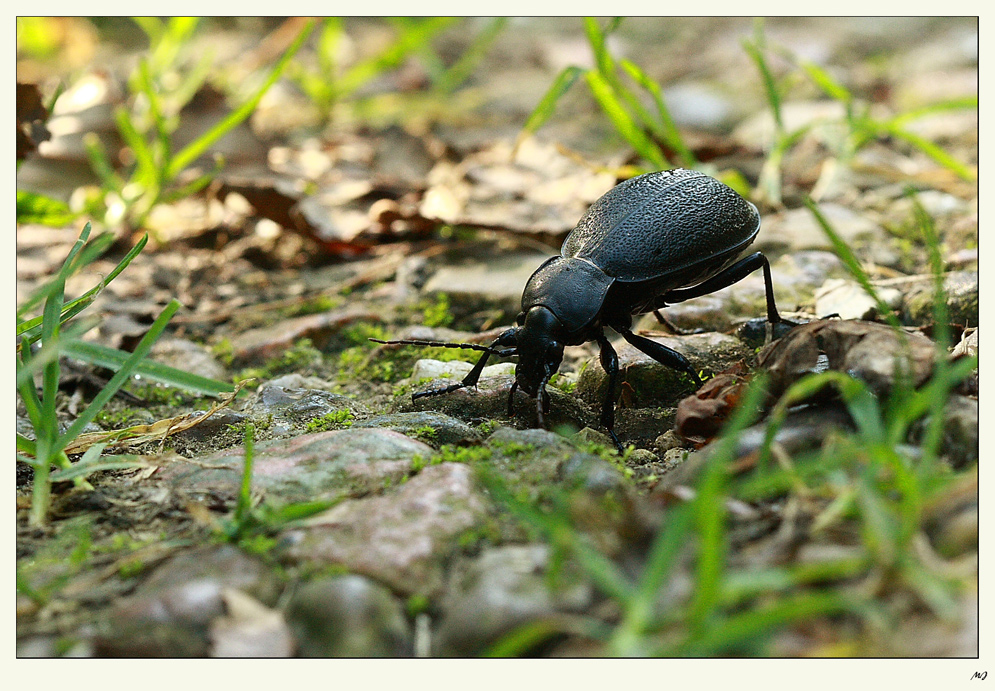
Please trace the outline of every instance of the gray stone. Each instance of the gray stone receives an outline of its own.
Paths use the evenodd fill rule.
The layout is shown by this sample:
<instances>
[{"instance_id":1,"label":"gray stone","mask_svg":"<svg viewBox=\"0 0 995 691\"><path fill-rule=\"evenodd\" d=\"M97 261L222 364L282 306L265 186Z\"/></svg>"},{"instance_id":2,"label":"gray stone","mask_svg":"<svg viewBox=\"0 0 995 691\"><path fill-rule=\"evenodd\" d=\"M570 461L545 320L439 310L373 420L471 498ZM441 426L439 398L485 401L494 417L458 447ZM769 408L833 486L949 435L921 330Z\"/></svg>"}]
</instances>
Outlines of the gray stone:
<instances>
[{"instance_id":1,"label":"gray stone","mask_svg":"<svg viewBox=\"0 0 995 691\"><path fill-rule=\"evenodd\" d=\"M386 584L394 591L407 594L438 595L442 588L445 563L456 547L456 538L482 520L486 514L487 500L473 485L471 468L455 462L429 466L388 495L348 500L311 519L308 527L289 531L284 535L283 552L290 561L341 566Z\"/></svg>"},{"instance_id":2,"label":"gray stone","mask_svg":"<svg viewBox=\"0 0 995 691\"><path fill-rule=\"evenodd\" d=\"M397 483L409 474L414 456L428 457L432 452L431 447L390 430L350 428L263 442L255 446L252 480L254 490L263 490L269 498L285 502L296 502L336 498L380 490L385 483ZM240 485L244 462L244 448L235 447L198 459L193 463L175 461L161 470L159 477L184 488L233 495Z\"/></svg>"},{"instance_id":3,"label":"gray stone","mask_svg":"<svg viewBox=\"0 0 995 691\"><path fill-rule=\"evenodd\" d=\"M815 292L815 314L825 317L834 314L845 320L850 319L865 320L880 316L877 304L857 282L840 279L830 279ZM896 309L901 306L902 294L898 289L886 287L878 287L875 292L889 308Z\"/></svg>"},{"instance_id":4,"label":"gray stone","mask_svg":"<svg viewBox=\"0 0 995 691\"><path fill-rule=\"evenodd\" d=\"M980 437L979 432L979 401L975 398L955 394L950 396L943 410L943 432L938 452L947 458L953 467L959 469L978 462ZM920 441L929 422L928 416L915 425L912 432L912 437Z\"/></svg>"},{"instance_id":5,"label":"gray stone","mask_svg":"<svg viewBox=\"0 0 995 691\"><path fill-rule=\"evenodd\" d=\"M949 322L976 327L979 323L979 273L959 271L945 274L943 285L946 296ZM905 317L909 322L917 324L932 323L934 296L932 280L915 282L905 293Z\"/></svg>"},{"instance_id":6,"label":"gray stone","mask_svg":"<svg viewBox=\"0 0 995 691\"><path fill-rule=\"evenodd\" d=\"M446 444L456 444L469 441L478 441L483 437L477 429L460 420L436 411L418 411L380 415L354 423L353 428L373 428L390 429L405 435L415 437L435 447ZM426 432L431 428L431 433Z\"/></svg>"},{"instance_id":7,"label":"gray stone","mask_svg":"<svg viewBox=\"0 0 995 691\"><path fill-rule=\"evenodd\" d=\"M213 621L225 614L224 593L226 589L239 589L266 602L274 602L278 592L278 581L261 560L247 555L229 545L211 546L191 550L177 555L156 569L134 594L115 605L103 620L95 640L95 653L100 656L123 657L202 657L210 653L210 628Z\"/></svg>"},{"instance_id":8,"label":"gray stone","mask_svg":"<svg viewBox=\"0 0 995 691\"><path fill-rule=\"evenodd\" d=\"M448 657L462 657L480 654L520 626L545 620L553 620L559 612L582 612L593 603L594 589L574 573L560 570L557 587L553 587L546 572L549 566L549 547L544 544L493 548L483 552L457 581L446 601L445 610L434 644L436 654Z\"/></svg>"},{"instance_id":9,"label":"gray stone","mask_svg":"<svg viewBox=\"0 0 995 691\"><path fill-rule=\"evenodd\" d=\"M297 641L299 657L410 657L413 653L413 635L402 605L389 590L364 577L356 575L346 575L338 577L321 578L303 584L292 597L287 607L287 620Z\"/></svg>"},{"instance_id":10,"label":"gray stone","mask_svg":"<svg viewBox=\"0 0 995 691\"><path fill-rule=\"evenodd\" d=\"M420 359L415 364L410 378L412 382L431 379L451 378L454 384L470 372L473 367L472 363L458 360L442 361L431 359ZM481 380L497 377L504 377L513 376L516 365L512 362L504 362L484 367L481 373Z\"/></svg>"},{"instance_id":11,"label":"gray stone","mask_svg":"<svg viewBox=\"0 0 995 691\"><path fill-rule=\"evenodd\" d=\"M788 253L803 250L832 250L832 244L808 208L803 207L765 216L762 229L754 245L756 249L767 252L780 253ZM827 203L819 206L820 211L835 231L845 241L851 245L858 241L881 240L884 235L880 225L848 207L832 203Z\"/></svg>"},{"instance_id":12,"label":"gray stone","mask_svg":"<svg viewBox=\"0 0 995 691\"><path fill-rule=\"evenodd\" d=\"M401 412L434 410L468 422L507 418L509 393L514 380L512 376L503 376L480 381L477 387L466 387L441 395L424 397L414 400L409 396L400 397L392 405L394 411ZM592 414L574 395L565 393L554 387L546 387L550 400L549 412L544 418L547 426L554 428L561 425L583 427L591 420ZM532 427L538 427L536 399L530 398L519 390L515 394L513 410L516 421L520 424ZM453 379L438 379L419 386L417 390L428 390L445 387L454 383Z\"/></svg>"}]
</instances>

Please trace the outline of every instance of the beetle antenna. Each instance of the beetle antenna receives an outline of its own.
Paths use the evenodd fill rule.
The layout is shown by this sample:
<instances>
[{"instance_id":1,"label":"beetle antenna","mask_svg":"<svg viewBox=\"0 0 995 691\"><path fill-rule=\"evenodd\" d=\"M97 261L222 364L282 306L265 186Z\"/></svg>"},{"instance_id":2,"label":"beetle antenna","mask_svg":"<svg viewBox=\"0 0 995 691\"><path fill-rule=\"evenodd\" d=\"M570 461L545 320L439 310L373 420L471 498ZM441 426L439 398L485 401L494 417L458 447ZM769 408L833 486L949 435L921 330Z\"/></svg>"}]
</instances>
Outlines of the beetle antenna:
<instances>
[{"instance_id":1,"label":"beetle antenna","mask_svg":"<svg viewBox=\"0 0 995 691\"><path fill-rule=\"evenodd\" d=\"M369 340L380 344L393 345L414 345L428 347L440 347L472 350L484 352L501 357L505 357L517 354L517 348L499 349L478 344L466 343L454 343L411 339L393 340L382 340L374 338L369 338Z\"/></svg>"}]
</instances>

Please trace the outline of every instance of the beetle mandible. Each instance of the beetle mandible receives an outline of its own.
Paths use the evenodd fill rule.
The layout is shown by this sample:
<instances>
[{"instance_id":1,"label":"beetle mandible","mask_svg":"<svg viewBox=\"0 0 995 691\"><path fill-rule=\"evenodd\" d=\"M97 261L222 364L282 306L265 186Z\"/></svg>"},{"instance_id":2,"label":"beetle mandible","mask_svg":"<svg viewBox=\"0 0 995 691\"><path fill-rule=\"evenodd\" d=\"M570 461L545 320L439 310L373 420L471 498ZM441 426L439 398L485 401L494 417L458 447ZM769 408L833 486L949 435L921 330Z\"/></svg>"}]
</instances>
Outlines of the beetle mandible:
<instances>
[{"instance_id":1,"label":"beetle mandible","mask_svg":"<svg viewBox=\"0 0 995 691\"><path fill-rule=\"evenodd\" d=\"M600 346L600 361L609 377L608 392L601 408L600 421L619 450L623 448L614 430L614 396L620 376L617 354L603 332L606 326L622 336L628 343L664 365L686 372L699 388L702 383L694 367L683 354L631 331L632 317L727 288L759 268L763 269L768 323L783 322L775 306L769 260L760 252L738 258L759 233L760 217L756 207L720 181L696 171L676 169L643 174L620 183L595 202L564 240L560 255L549 258L534 273L525 286L516 326L502 332L490 346L420 340L373 341L377 343L451 347L483 351L473 369L457 384L413 394L413 399L441 394L476 385L489 356L519 356L507 406L511 417L516 387L537 400L538 424L544 425L543 414L548 412L549 396L545 387L562 362L563 348L593 341Z\"/></svg>"}]
</instances>

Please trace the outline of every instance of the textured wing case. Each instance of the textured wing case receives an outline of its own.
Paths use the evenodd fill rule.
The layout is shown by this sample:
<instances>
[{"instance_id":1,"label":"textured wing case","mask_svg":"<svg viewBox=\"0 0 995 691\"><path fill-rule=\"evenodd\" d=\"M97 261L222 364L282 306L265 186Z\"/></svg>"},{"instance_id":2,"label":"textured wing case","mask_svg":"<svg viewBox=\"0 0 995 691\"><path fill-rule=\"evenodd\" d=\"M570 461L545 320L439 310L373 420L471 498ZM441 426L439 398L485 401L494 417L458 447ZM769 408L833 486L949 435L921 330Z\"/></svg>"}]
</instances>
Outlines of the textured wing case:
<instances>
[{"instance_id":1,"label":"textured wing case","mask_svg":"<svg viewBox=\"0 0 995 691\"><path fill-rule=\"evenodd\" d=\"M589 260L612 278L627 282L651 280L667 274L677 274L696 265L714 264L714 259L744 249L759 232L760 219L756 208L723 183L695 171L676 169L642 175L619 184L594 203L563 243L561 255Z\"/></svg>"}]
</instances>

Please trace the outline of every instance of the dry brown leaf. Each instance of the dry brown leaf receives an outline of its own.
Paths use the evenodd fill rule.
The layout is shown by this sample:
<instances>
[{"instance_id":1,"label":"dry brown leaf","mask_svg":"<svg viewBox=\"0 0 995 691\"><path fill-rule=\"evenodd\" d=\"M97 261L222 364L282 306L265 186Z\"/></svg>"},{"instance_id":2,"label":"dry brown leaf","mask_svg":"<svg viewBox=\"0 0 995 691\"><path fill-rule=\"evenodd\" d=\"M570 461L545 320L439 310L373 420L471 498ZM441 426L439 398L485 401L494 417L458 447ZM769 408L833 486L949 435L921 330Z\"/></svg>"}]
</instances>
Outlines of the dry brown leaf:
<instances>
[{"instance_id":1,"label":"dry brown leaf","mask_svg":"<svg viewBox=\"0 0 995 691\"><path fill-rule=\"evenodd\" d=\"M81 434L66 446L65 453L69 454L82 453L95 444L106 443L109 448L118 448L153 441L163 442L168 436L190 429L200 424L218 411L230 405L240 390L252 379L239 382L233 392L226 395L206 412L197 411L157 421L149 425L138 425L117 430Z\"/></svg>"}]
</instances>

